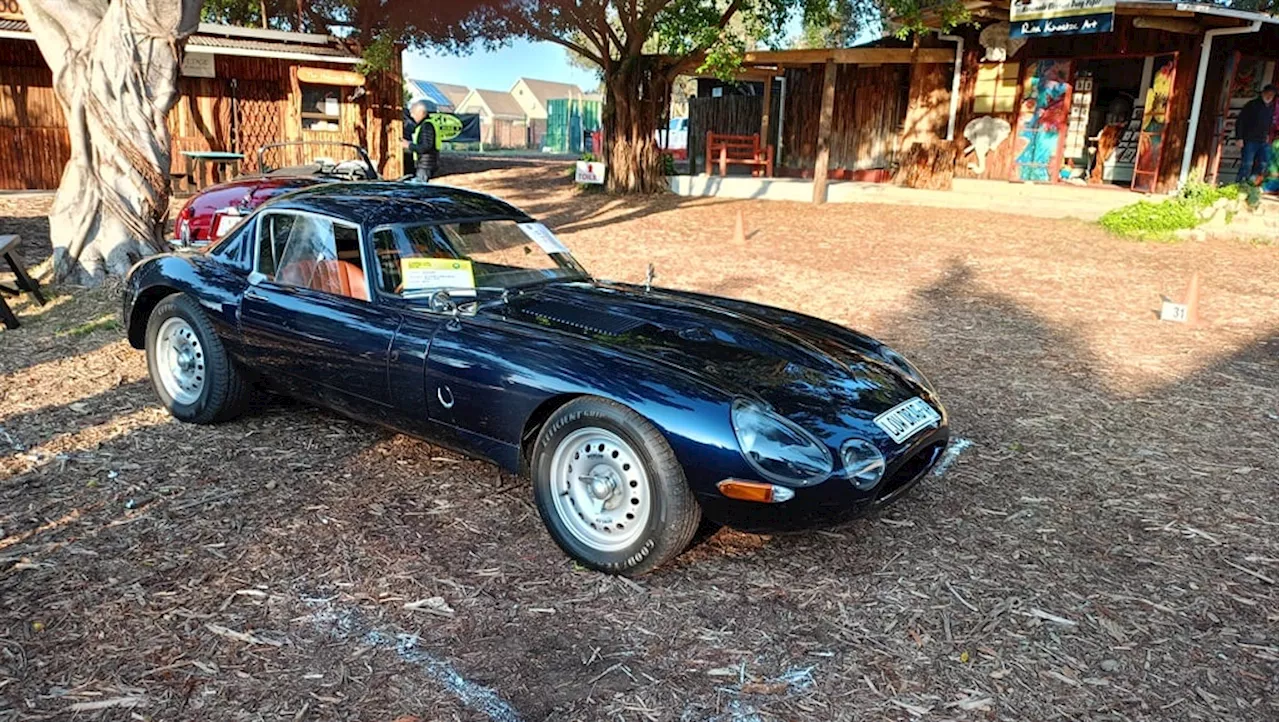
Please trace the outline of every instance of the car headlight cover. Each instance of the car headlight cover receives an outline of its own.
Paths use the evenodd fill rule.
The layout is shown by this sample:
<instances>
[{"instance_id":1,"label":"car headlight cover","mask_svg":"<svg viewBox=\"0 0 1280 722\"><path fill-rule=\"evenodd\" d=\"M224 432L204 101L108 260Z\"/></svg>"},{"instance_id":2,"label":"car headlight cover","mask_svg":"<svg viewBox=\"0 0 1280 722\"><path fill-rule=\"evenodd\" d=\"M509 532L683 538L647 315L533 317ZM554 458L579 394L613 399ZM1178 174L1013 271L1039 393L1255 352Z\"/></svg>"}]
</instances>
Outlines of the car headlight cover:
<instances>
[{"instance_id":1,"label":"car headlight cover","mask_svg":"<svg viewBox=\"0 0 1280 722\"><path fill-rule=\"evenodd\" d=\"M738 400L732 406L732 424L742 452L753 468L768 480L794 486L803 486L820 482L833 471L833 460L827 447L794 423L749 401Z\"/></svg>"},{"instance_id":2,"label":"car headlight cover","mask_svg":"<svg viewBox=\"0 0 1280 722\"><path fill-rule=\"evenodd\" d=\"M881 479L885 470L885 460L882 454L876 446L867 440L855 438L847 441L840 447L841 460L852 484L861 491L873 488Z\"/></svg>"}]
</instances>

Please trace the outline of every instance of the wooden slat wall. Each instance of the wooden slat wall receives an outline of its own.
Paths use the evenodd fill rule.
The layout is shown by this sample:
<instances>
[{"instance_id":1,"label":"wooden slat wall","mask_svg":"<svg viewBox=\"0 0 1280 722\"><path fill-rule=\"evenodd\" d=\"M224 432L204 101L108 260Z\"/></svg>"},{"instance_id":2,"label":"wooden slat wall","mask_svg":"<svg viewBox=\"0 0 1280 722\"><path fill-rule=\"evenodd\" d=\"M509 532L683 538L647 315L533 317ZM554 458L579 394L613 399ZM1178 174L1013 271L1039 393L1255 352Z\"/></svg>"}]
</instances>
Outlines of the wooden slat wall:
<instances>
[{"instance_id":1,"label":"wooden slat wall","mask_svg":"<svg viewBox=\"0 0 1280 722\"><path fill-rule=\"evenodd\" d=\"M183 150L236 151L246 153L245 171L256 170L255 150L264 143L289 140L341 141L365 145L383 177L396 179L404 173L399 144L403 127L400 65L368 78L365 96L352 102L346 100L353 88L344 88L340 132L301 131L300 113L301 99L295 61L220 55L215 58L217 78L180 78L181 98L168 118L173 145L172 173L184 171ZM56 189L70 152L65 119L52 88L52 78L33 41L0 39L0 129L5 141L0 148L0 189ZM231 79L235 80L239 111L239 132L233 137ZM331 63L302 63L311 67L351 70L351 65Z\"/></svg>"},{"instance_id":2,"label":"wooden slat wall","mask_svg":"<svg viewBox=\"0 0 1280 722\"><path fill-rule=\"evenodd\" d=\"M689 127L687 149L691 164L690 173L705 172L705 138L708 131L718 133L738 135L753 135L761 130L763 96L728 95L720 97L689 98Z\"/></svg>"},{"instance_id":3,"label":"wooden slat wall","mask_svg":"<svg viewBox=\"0 0 1280 722\"><path fill-rule=\"evenodd\" d=\"M908 150L914 143L930 144L946 137L947 124L950 105L950 90L953 66L933 63L912 65L910 73L909 97L904 124L901 147Z\"/></svg>"},{"instance_id":4,"label":"wooden slat wall","mask_svg":"<svg viewBox=\"0 0 1280 722\"><path fill-rule=\"evenodd\" d=\"M836 171L884 168L891 164L898 151L907 98L909 66L900 64L874 66L837 65L829 168ZM816 157L818 128L823 72L823 65L813 65L803 69L792 68L786 71L786 107L784 111L784 158L781 166L804 175L812 173Z\"/></svg>"},{"instance_id":5,"label":"wooden slat wall","mask_svg":"<svg viewBox=\"0 0 1280 722\"><path fill-rule=\"evenodd\" d=\"M989 116L1005 120L1013 130L1017 124L1017 108L1011 112L972 113L972 106L976 87L977 71L984 53L975 34L971 43L967 38L962 69L960 100L957 111L955 143L957 152L955 175L959 177L1008 180L1012 172L1015 144L1012 135L986 156L985 172L980 176L968 168L966 164L977 161L974 155L961 156L968 143L962 132L969 121L978 117ZM1019 57L1025 56L1025 48L1018 53ZM1019 62L1016 58L1005 62Z\"/></svg>"},{"instance_id":6,"label":"wooden slat wall","mask_svg":"<svg viewBox=\"0 0 1280 722\"><path fill-rule=\"evenodd\" d=\"M4 138L0 151L0 189L49 188L57 186L70 151L65 118L52 88L52 74L47 68L19 65L17 53L11 53L4 64L0 64L0 137ZM35 43L25 43L34 51Z\"/></svg>"}]
</instances>

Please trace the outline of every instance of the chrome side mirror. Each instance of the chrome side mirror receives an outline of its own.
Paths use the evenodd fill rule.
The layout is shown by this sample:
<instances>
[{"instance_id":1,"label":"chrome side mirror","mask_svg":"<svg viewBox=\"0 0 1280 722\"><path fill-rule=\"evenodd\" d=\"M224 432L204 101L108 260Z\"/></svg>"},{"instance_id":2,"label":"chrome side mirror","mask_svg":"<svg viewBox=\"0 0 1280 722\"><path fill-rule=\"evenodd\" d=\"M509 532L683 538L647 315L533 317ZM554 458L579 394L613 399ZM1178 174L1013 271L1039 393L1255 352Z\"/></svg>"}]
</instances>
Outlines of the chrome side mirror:
<instances>
[{"instance_id":1,"label":"chrome side mirror","mask_svg":"<svg viewBox=\"0 0 1280 722\"><path fill-rule=\"evenodd\" d=\"M442 314L457 316L459 311L457 304L452 298L448 291L440 290L432 294L429 299L429 307L432 312Z\"/></svg>"},{"instance_id":2,"label":"chrome side mirror","mask_svg":"<svg viewBox=\"0 0 1280 722\"><path fill-rule=\"evenodd\" d=\"M429 308L433 313L450 316L446 326L450 331L455 331L461 328L460 318L461 310L447 290L440 290L431 295L429 301Z\"/></svg>"}]
</instances>

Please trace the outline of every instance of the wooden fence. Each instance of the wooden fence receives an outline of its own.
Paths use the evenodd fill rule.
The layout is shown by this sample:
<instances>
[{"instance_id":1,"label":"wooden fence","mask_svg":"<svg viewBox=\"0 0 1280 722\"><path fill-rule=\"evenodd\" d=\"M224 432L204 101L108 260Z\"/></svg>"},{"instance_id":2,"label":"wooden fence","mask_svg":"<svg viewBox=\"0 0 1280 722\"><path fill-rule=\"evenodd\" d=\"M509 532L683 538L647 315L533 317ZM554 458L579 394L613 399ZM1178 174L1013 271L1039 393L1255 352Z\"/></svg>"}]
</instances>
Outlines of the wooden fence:
<instances>
[{"instance_id":1,"label":"wooden fence","mask_svg":"<svg viewBox=\"0 0 1280 722\"><path fill-rule=\"evenodd\" d=\"M901 64L872 65L837 65L828 168L854 170L889 168L899 150L900 138L908 100L910 66ZM818 130L824 72L822 64L814 64L807 68L792 68L785 71L787 101L783 123L785 156L779 166L806 175L812 175L817 155Z\"/></svg>"}]
</instances>

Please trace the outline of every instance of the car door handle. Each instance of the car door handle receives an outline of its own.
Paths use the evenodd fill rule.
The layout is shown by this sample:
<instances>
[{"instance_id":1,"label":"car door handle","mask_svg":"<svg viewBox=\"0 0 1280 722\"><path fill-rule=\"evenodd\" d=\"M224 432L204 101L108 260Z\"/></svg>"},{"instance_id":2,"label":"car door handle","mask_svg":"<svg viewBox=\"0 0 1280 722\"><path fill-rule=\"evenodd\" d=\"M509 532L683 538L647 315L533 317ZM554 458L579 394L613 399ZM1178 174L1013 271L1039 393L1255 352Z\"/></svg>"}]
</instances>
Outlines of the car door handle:
<instances>
[{"instance_id":1,"label":"car door handle","mask_svg":"<svg viewBox=\"0 0 1280 722\"><path fill-rule=\"evenodd\" d=\"M266 297L260 293L255 291L245 291L243 295L245 299L258 300L266 300Z\"/></svg>"}]
</instances>

